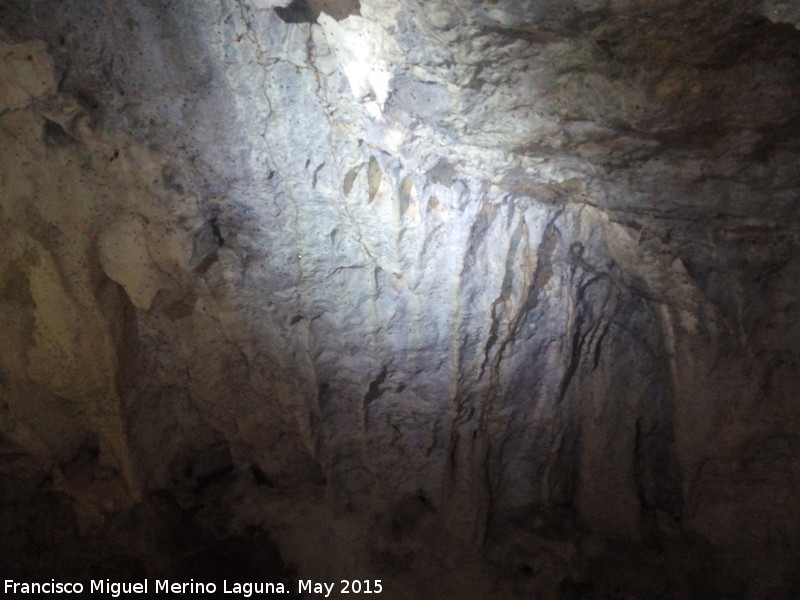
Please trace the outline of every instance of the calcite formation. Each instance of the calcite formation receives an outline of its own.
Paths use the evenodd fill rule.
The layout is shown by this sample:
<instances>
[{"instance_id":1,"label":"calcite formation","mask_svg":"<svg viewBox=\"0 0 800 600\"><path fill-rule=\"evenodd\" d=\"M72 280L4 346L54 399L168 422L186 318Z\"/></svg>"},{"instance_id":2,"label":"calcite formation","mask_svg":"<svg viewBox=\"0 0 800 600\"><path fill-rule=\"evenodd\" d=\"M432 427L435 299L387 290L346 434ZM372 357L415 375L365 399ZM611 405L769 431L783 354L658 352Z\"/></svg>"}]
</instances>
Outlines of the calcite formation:
<instances>
[{"instance_id":1,"label":"calcite formation","mask_svg":"<svg viewBox=\"0 0 800 600\"><path fill-rule=\"evenodd\" d=\"M265 572L284 563L306 578L381 578L386 598L779 598L800 596L800 103L800 16L794 2L647 0L361 0L9 1L0 8L0 525L3 568L11 573L40 577L142 576L196 577L199 564Z\"/></svg>"}]
</instances>

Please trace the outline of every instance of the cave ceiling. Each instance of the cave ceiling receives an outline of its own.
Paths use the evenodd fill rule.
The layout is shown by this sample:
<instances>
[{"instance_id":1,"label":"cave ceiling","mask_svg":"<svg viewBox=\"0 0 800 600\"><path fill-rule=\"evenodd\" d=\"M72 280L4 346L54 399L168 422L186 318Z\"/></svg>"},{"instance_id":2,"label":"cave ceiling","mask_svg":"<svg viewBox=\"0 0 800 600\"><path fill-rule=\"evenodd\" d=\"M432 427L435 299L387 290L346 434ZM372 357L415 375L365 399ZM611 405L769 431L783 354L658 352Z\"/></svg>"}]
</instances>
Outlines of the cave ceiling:
<instances>
[{"instance_id":1,"label":"cave ceiling","mask_svg":"<svg viewBox=\"0 0 800 600\"><path fill-rule=\"evenodd\" d=\"M36 536L54 539L47 564L65 574L85 567L62 558L68 545L87 538L146 573L189 573L161 556L152 531L132 524L199 516L207 540L265 531L275 550L234 549L253 560L282 560L302 573L339 578L358 570L397 584L393 597L567 598L589 584L599 598L620 584L632 597L722 597L736 587L748 598L799 591L800 513L800 9L785 1L505 0L84 1L10 0L0 8L0 501L5 508L3 562L22 574L32 572ZM101 534L112 525L139 550L121 549ZM689 562L703 554L717 575L703 579ZM651 550L655 541L670 548L667 568Z\"/></svg>"}]
</instances>

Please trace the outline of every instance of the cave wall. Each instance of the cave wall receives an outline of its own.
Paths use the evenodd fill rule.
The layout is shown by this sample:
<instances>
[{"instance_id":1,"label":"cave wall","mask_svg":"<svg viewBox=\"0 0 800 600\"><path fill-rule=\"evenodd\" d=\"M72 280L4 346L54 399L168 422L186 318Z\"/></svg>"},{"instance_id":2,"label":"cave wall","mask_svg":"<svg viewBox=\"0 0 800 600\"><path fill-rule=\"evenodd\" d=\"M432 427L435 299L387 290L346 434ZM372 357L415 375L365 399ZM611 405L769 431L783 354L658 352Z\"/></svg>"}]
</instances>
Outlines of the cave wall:
<instances>
[{"instance_id":1,"label":"cave wall","mask_svg":"<svg viewBox=\"0 0 800 600\"><path fill-rule=\"evenodd\" d=\"M2 502L16 510L30 498L53 493L74 517L78 534L168 492L182 507L197 505L200 492L222 481L231 532L257 526L270 532L285 559L307 573L340 577L347 569L438 582L442 590L509 598L520 589L561 590L585 575L575 564L656 542L717 552L740 572L729 584L753 595L796 587L800 426L798 371L800 256L798 249L799 35L791 2L710 2L308 2L114 2L11 1L0 11L0 183L0 239ZM662 593L663 577L629 585ZM504 573L521 560L538 575ZM6 531L26 531L9 508Z\"/></svg>"}]
</instances>

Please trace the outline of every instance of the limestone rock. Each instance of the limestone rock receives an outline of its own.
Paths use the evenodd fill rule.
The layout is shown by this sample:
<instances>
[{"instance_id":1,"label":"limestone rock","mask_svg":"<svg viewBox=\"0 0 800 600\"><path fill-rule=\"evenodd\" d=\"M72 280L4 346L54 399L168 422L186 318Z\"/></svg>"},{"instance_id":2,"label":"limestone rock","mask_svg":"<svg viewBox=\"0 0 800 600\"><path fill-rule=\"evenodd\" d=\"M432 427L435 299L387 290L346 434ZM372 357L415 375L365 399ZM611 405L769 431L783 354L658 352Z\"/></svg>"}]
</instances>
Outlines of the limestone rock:
<instances>
[{"instance_id":1,"label":"limestone rock","mask_svg":"<svg viewBox=\"0 0 800 600\"><path fill-rule=\"evenodd\" d=\"M2 565L29 573L32 533L51 536L64 548L97 534L116 560L96 563L115 572L159 573L158 547L135 519L167 523L195 514L199 541L232 535L238 553L267 531L285 559L306 577L382 578L390 598L657 598L789 597L798 593L800 326L800 106L800 35L793 3L737 0L721 11L711 2L617 0L590 2L247 1L106 2L11 0L0 11L0 444L4 508L56 507L84 536L8 517ZM133 540L129 571L104 529L111 522ZM48 559L68 574L76 568L56 551ZM163 569L199 577L166 560Z\"/></svg>"}]
</instances>

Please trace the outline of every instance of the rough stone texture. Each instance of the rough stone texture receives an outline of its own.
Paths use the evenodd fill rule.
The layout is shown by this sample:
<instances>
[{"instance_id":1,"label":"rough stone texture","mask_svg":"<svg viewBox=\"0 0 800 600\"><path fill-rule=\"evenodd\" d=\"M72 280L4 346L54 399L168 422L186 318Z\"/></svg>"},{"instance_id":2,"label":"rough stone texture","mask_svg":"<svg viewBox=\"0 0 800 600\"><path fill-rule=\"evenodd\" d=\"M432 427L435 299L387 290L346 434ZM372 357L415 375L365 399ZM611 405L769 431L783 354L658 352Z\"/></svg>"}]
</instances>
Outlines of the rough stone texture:
<instances>
[{"instance_id":1,"label":"rough stone texture","mask_svg":"<svg viewBox=\"0 0 800 600\"><path fill-rule=\"evenodd\" d=\"M65 549L102 537L113 549L87 560L104 573L174 573L187 566L168 554L177 542L156 541L155 526L197 514L198 546L223 538L250 556L257 530L277 543L283 560L308 577L382 577L388 598L784 598L800 596L800 407L800 205L800 36L795 2L640 0L274 2L12 0L0 8L0 332L2 562L21 572L34 572L26 557L41 551L66 574L74 572Z\"/></svg>"}]
</instances>

